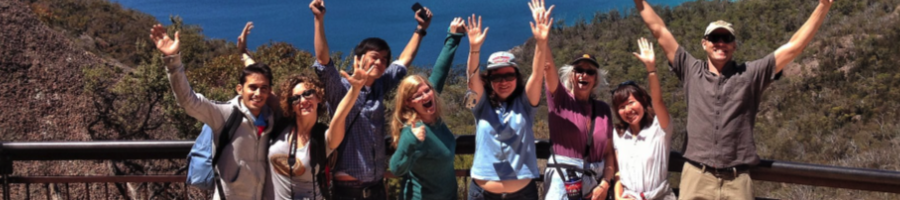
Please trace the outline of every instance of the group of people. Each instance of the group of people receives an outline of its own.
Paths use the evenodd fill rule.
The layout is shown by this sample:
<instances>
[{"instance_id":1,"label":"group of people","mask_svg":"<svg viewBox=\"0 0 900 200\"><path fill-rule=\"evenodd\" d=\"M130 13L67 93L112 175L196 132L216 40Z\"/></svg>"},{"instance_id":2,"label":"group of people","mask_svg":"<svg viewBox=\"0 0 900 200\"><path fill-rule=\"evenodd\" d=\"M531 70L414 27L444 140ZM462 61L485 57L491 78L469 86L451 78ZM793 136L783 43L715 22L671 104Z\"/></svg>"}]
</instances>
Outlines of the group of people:
<instances>
[{"instance_id":1,"label":"group of people","mask_svg":"<svg viewBox=\"0 0 900 200\"><path fill-rule=\"evenodd\" d=\"M616 199L676 199L667 181L672 128L658 78L653 44L645 38L637 39L639 51L633 54L646 69L649 92L633 81L622 82L611 91L611 105L597 98L607 79L600 63L591 54L581 54L557 69L548 43L553 6L546 7L543 0L532 0L528 5L532 13L531 31L536 42L531 74L524 75L513 53L503 51L491 53L482 72L480 65L480 50L488 32L480 16L456 17L451 22L441 51L429 76L407 75L407 67L412 61L431 22L432 12L427 8L418 9L415 16L417 26L410 40L396 60L391 62L391 49L383 39L371 38L363 39L353 51L352 73L338 70L334 65L324 31L325 6L323 0L313 0L309 5L315 20L315 77L308 75L289 75L274 92L271 71L267 65L253 61L246 49L246 41L253 24L248 23L237 41L246 65L240 74L236 97L226 102L209 100L191 89L180 60L178 32L170 38L162 25L153 26L150 37L163 55L167 73L178 104L191 116L208 125L218 139L229 115L239 111L243 119L229 142L225 146L216 167L219 176L216 199L387 199L383 178L387 172L402 178L400 199L458 199L454 166L456 143L454 135L442 120L442 102L438 95L443 89L456 51L462 38L467 36L470 44L466 73L468 78L465 106L471 110L475 118L476 147L467 199L539 199L539 192L534 180L542 176L537 161L533 128L538 105L542 96L547 98L548 119L550 130L552 153L543 172L544 199L606 199L609 194ZM732 60L737 40L733 25L721 20L710 23L700 41L708 57L698 60L679 45L662 20L644 0L633 0L641 17L663 50L671 71L681 80L688 105L686 159L680 181L680 199L753 199L749 168L759 162L752 135L755 119L763 91L780 76L782 69L802 52L824 20L833 1L822 0L810 18L785 45L761 59L740 63ZM385 99L391 90L396 90L391 118L385 120ZM383 140L386 131L394 139L388 148ZM329 122L320 121L326 110L331 114ZM397 149L388 161L386 148Z\"/></svg>"}]
</instances>

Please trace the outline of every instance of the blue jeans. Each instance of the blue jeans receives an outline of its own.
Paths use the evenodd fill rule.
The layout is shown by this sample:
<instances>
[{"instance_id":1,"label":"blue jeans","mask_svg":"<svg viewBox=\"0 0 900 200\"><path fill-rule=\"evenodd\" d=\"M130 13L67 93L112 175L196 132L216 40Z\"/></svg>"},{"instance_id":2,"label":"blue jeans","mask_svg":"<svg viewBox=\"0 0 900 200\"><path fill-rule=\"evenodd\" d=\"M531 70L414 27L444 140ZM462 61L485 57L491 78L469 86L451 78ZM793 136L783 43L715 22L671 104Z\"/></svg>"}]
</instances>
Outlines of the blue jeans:
<instances>
[{"instance_id":1,"label":"blue jeans","mask_svg":"<svg viewBox=\"0 0 900 200\"><path fill-rule=\"evenodd\" d=\"M511 193L505 193L499 194L486 191L475 183L472 179L469 184L468 195L468 200L501 200L505 199L524 200L538 200L539 198L537 187L534 181L532 181L526 186L518 191Z\"/></svg>"}]
</instances>

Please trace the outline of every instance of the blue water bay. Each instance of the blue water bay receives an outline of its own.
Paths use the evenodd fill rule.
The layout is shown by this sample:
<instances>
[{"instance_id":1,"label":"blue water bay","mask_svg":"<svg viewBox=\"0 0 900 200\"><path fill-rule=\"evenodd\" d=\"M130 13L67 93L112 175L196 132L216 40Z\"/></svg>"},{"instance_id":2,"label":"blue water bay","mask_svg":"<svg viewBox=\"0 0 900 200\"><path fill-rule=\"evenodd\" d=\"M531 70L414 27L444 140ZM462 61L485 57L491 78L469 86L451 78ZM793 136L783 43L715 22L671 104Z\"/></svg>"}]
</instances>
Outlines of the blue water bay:
<instances>
[{"instance_id":1,"label":"blue water bay","mask_svg":"<svg viewBox=\"0 0 900 200\"><path fill-rule=\"evenodd\" d=\"M281 41L289 43L300 49L313 51L313 17L308 7L309 1L264 0L260 1L238 0L196 0L188 1L166 0L112 0L126 7L151 14L164 24L169 24L169 16L181 16L186 24L198 24L204 29L203 34L211 38L219 38L234 42L247 21L253 21L255 26L248 41L251 50L260 45L273 41ZM490 28L482 51L487 53L510 49L525 42L531 35L529 24L531 17L526 0L455 0L451 1L419 0L421 4L432 9L434 16L427 35L422 43L413 65L430 66L438 56L448 26L453 17L475 14L483 16L484 25ZM394 56L398 56L412 35L416 27L416 22L411 7L415 0L374 1L367 0L325 0L327 10L325 20L326 34L331 50L349 52L361 40L368 37L379 37L386 40L391 46ZM556 5L553 14L554 18L571 23L581 18L590 19L599 11L604 12L613 9L628 10L633 8L633 0L559 0L546 3ZM468 47L467 39L464 38L453 65L466 63ZM687 0L661 0L649 2L655 5L677 5ZM486 60L487 54L483 53L481 60Z\"/></svg>"}]
</instances>

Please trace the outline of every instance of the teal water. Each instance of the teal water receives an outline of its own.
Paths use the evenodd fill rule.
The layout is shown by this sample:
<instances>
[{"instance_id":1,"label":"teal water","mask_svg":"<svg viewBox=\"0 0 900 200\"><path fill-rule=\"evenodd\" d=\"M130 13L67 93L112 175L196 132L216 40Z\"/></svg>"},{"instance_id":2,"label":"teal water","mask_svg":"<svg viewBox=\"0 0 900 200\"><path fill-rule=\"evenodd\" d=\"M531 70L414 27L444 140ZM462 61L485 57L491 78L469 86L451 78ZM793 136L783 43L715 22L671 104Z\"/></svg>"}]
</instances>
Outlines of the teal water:
<instances>
[{"instance_id":1,"label":"teal water","mask_svg":"<svg viewBox=\"0 0 900 200\"><path fill-rule=\"evenodd\" d=\"M165 0L111 0L120 3L124 7L138 10L152 15L165 24L169 23L169 16L176 15L182 17L186 24L198 24L203 28L203 32L207 37L224 39L234 42L247 21L253 21L255 26L248 41L251 50L270 41L280 41L287 42L300 49L313 51L313 17L308 7L309 1L264 0L260 1L238 0L197 0L187 1ZM448 26L453 17L470 15L474 13L483 16L484 25L490 28L482 52L489 52L505 50L524 43L531 35L529 24L532 16L525 0L418 0L421 4L432 9L434 16L427 35L422 43L414 64L421 66L431 66L439 53ZM361 40L368 37L380 37L389 43L394 56L398 56L407 43L416 27L414 15L410 7L416 0L369 1L365 0L326 0L326 34L331 50L349 52ZM591 19L597 11L621 10L633 10L633 0L561 0L546 2L557 6L552 13L555 19L562 19L569 23L576 21L580 18ZM468 43L465 37L453 64L465 64ZM687 0L658 0L649 2L654 5L677 5ZM485 61L488 54L483 55Z\"/></svg>"}]
</instances>

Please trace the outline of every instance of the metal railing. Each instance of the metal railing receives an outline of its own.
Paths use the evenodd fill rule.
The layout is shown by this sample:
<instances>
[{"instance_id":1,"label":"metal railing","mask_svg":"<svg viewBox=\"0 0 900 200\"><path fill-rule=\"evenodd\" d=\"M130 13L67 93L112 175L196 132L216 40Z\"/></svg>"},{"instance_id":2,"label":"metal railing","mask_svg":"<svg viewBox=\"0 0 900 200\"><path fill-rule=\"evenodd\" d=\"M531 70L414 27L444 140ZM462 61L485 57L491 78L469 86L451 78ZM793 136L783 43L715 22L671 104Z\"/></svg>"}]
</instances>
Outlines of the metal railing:
<instances>
[{"instance_id":1,"label":"metal railing","mask_svg":"<svg viewBox=\"0 0 900 200\"><path fill-rule=\"evenodd\" d=\"M68 192L68 183L74 183L88 183L157 182L182 183L186 180L184 174L153 175L99 176L71 176L67 175L57 176L12 176L14 171L13 162L20 161L81 160L157 159L185 159L194 141L96 141L92 142L8 142L0 143L0 175L2 175L3 199L10 199L10 184L26 184L26 198L31 198L28 191L29 184L42 183L64 183ZM850 189L896 193L900 193L900 172L883 170L856 168L767 160L762 160L759 165L751 168L751 177L756 180ZM473 154L475 150L475 140L473 135L457 136L457 154ZM681 154L673 151L670 155L669 172L680 172L685 161ZM541 140L536 143L538 158L547 158L550 154L549 150L550 146L549 142ZM457 170L457 176L468 176L468 170Z\"/></svg>"}]
</instances>

